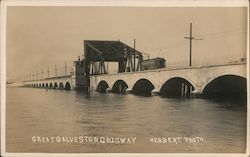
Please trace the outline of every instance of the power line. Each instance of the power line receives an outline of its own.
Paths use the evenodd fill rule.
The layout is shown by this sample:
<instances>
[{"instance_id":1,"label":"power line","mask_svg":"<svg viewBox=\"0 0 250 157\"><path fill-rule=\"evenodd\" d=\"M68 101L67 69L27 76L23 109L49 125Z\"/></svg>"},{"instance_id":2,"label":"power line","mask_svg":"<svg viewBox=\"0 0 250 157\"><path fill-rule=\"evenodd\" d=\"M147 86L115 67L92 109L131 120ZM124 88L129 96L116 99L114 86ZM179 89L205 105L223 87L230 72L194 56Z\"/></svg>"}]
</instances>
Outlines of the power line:
<instances>
[{"instance_id":1,"label":"power line","mask_svg":"<svg viewBox=\"0 0 250 157\"><path fill-rule=\"evenodd\" d=\"M210 33L198 35L196 36L201 37L206 37L219 35L223 35L224 33L225 36L230 33L242 32L246 32L246 28L237 28L239 29L235 29L219 32Z\"/></svg>"},{"instance_id":2,"label":"power line","mask_svg":"<svg viewBox=\"0 0 250 157\"><path fill-rule=\"evenodd\" d=\"M244 27L240 27L242 28L238 28L224 31L211 33L204 34L198 35L195 36L198 38L210 38L216 36L222 35L227 36L230 34L231 35L233 33L239 32L241 33L246 32L246 28ZM175 43L165 46L157 48L147 49L145 50L148 51L155 51L161 49L170 48L180 46L178 45L182 43L187 40L180 40Z\"/></svg>"}]
</instances>

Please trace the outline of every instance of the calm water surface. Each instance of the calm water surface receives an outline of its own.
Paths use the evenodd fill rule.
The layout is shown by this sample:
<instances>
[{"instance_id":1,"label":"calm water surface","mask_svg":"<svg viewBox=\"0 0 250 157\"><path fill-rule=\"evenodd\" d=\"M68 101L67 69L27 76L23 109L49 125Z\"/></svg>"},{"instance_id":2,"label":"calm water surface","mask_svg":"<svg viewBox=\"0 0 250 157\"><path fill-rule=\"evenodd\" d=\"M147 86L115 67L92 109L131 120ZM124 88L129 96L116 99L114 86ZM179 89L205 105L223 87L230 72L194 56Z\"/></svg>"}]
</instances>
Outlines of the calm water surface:
<instances>
[{"instance_id":1,"label":"calm water surface","mask_svg":"<svg viewBox=\"0 0 250 157\"><path fill-rule=\"evenodd\" d=\"M228 153L235 152L233 153L245 152L246 142L246 122L247 116L246 105L236 103L220 102L202 99L187 99L187 100L163 98L159 96L144 97L131 94L127 94L123 95L107 93L106 94L92 93L88 95L74 91L65 91L27 88L7 88L7 99L6 112L7 116L6 135L6 146L7 152L67 152L71 153L86 152L125 152L129 153L144 152L166 152L170 153L187 152L217 153L219 152ZM52 137L56 136L65 137L77 137L81 136L100 137L136 137L136 143L132 144L118 144L86 143L75 142L63 143L58 143L32 142L32 136L47 137ZM184 137L201 137L206 141L190 143L183 140L179 144L172 143L150 143L150 137L162 138Z\"/></svg>"}]
</instances>

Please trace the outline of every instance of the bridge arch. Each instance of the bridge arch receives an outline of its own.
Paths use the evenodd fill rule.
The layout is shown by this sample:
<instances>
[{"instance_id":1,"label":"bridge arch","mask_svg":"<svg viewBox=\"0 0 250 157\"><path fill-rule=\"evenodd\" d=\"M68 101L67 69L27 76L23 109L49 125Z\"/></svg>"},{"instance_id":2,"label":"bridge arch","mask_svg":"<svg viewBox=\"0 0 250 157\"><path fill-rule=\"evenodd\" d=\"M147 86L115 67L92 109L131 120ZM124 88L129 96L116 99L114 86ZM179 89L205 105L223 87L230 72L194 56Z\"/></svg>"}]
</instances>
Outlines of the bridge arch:
<instances>
[{"instance_id":1,"label":"bridge arch","mask_svg":"<svg viewBox=\"0 0 250 157\"><path fill-rule=\"evenodd\" d=\"M62 82L60 82L59 85L59 89L62 90L64 89L64 86Z\"/></svg>"},{"instance_id":2,"label":"bridge arch","mask_svg":"<svg viewBox=\"0 0 250 157\"><path fill-rule=\"evenodd\" d=\"M211 98L225 98L246 100L247 96L247 82L246 78L238 75L234 75L228 74L230 75L222 75L212 79L208 81L208 82L202 91L204 97Z\"/></svg>"},{"instance_id":3,"label":"bridge arch","mask_svg":"<svg viewBox=\"0 0 250 157\"><path fill-rule=\"evenodd\" d=\"M108 87L109 89L109 86L107 82L103 80L101 81L100 81L97 87L97 91L101 93L105 93L107 89Z\"/></svg>"},{"instance_id":4,"label":"bridge arch","mask_svg":"<svg viewBox=\"0 0 250 157\"><path fill-rule=\"evenodd\" d=\"M190 97L192 93L192 92L195 88L195 87L191 82L184 78L180 77L173 77L169 79L161 86L160 93L163 97Z\"/></svg>"},{"instance_id":5,"label":"bridge arch","mask_svg":"<svg viewBox=\"0 0 250 157\"><path fill-rule=\"evenodd\" d=\"M128 86L126 82L122 80L117 80L114 84L112 88L112 92L115 93L125 93L128 88Z\"/></svg>"},{"instance_id":6,"label":"bridge arch","mask_svg":"<svg viewBox=\"0 0 250 157\"><path fill-rule=\"evenodd\" d=\"M49 88L53 88L53 83L50 83L49 86Z\"/></svg>"},{"instance_id":7,"label":"bridge arch","mask_svg":"<svg viewBox=\"0 0 250 157\"><path fill-rule=\"evenodd\" d=\"M65 86L65 90L71 90L71 86L69 82L66 82Z\"/></svg>"},{"instance_id":8,"label":"bridge arch","mask_svg":"<svg viewBox=\"0 0 250 157\"><path fill-rule=\"evenodd\" d=\"M56 82L55 81L53 88L56 89L58 88L58 86Z\"/></svg>"},{"instance_id":9,"label":"bridge arch","mask_svg":"<svg viewBox=\"0 0 250 157\"><path fill-rule=\"evenodd\" d=\"M155 87L152 82L147 79L143 78L144 79L141 79L137 81L136 82L133 87L132 90L133 93L137 95L151 95L152 90L156 88Z\"/></svg>"}]
</instances>

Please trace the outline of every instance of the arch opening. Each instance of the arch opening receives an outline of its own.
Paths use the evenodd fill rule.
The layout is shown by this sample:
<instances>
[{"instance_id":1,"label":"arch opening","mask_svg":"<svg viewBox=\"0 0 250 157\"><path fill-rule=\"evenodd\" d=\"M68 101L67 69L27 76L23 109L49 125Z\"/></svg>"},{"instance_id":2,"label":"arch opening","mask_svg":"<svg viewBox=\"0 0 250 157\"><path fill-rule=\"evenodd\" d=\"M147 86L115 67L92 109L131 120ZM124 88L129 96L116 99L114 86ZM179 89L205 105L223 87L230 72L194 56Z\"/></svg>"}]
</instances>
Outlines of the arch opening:
<instances>
[{"instance_id":1,"label":"arch opening","mask_svg":"<svg viewBox=\"0 0 250 157\"><path fill-rule=\"evenodd\" d=\"M114 84L112 88L112 92L114 93L118 93L121 94L125 93L127 88L128 88L128 85L126 84L127 83L122 80L117 80Z\"/></svg>"},{"instance_id":2,"label":"arch opening","mask_svg":"<svg viewBox=\"0 0 250 157\"><path fill-rule=\"evenodd\" d=\"M132 89L132 93L138 95L151 95L152 90L156 88L154 86L149 80L145 79L142 79L138 80L135 84Z\"/></svg>"},{"instance_id":3,"label":"arch opening","mask_svg":"<svg viewBox=\"0 0 250 157\"><path fill-rule=\"evenodd\" d=\"M191 94L192 96L192 92L194 89L194 87L190 82L183 78L179 77L175 77L166 81L162 86L160 90L160 92L161 96L165 97L178 98L190 98Z\"/></svg>"},{"instance_id":4,"label":"arch opening","mask_svg":"<svg viewBox=\"0 0 250 157\"><path fill-rule=\"evenodd\" d=\"M65 90L71 90L71 87L69 82L66 82L65 86Z\"/></svg>"},{"instance_id":5,"label":"arch opening","mask_svg":"<svg viewBox=\"0 0 250 157\"><path fill-rule=\"evenodd\" d=\"M247 82L246 78L240 76L234 75L224 75L219 77L218 77L213 80L207 84L203 91L203 95L205 98L224 99L238 100L246 102L247 100L247 87L246 82Z\"/></svg>"},{"instance_id":6,"label":"arch opening","mask_svg":"<svg viewBox=\"0 0 250 157\"><path fill-rule=\"evenodd\" d=\"M39 83L39 88L41 88L41 83Z\"/></svg>"},{"instance_id":7,"label":"arch opening","mask_svg":"<svg viewBox=\"0 0 250 157\"><path fill-rule=\"evenodd\" d=\"M49 86L47 82L45 86L47 89Z\"/></svg>"},{"instance_id":8,"label":"arch opening","mask_svg":"<svg viewBox=\"0 0 250 157\"><path fill-rule=\"evenodd\" d=\"M101 93L106 93L106 91L109 86L107 82L105 81L100 81L100 82L97 87L97 91Z\"/></svg>"},{"instance_id":9,"label":"arch opening","mask_svg":"<svg viewBox=\"0 0 250 157\"><path fill-rule=\"evenodd\" d=\"M51 82L49 85L49 88L53 88L53 84Z\"/></svg>"},{"instance_id":10,"label":"arch opening","mask_svg":"<svg viewBox=\"0 0 250 157\"><path fill-rule=\"evenodd\" d=\"M44 82L42 85L43 89L45 86Z\"/></svg>"},{"instance_id":11,"label":"arch opening","mask_svg":"<svg viewBox=\"0 0 250 157\"><path fill-rule=\"evenodd\" d=\"M54 89L57 89L58 87L57 83L54 83Z\"/></svg>"},{"instance_id":12,"label":"arch opening","mask_svg":"<svg viewBox=\"0 0 250 157\"><path fill-rule=\"evenodd\" d=\"M64 88L64 86L62 82L60 82L59 87L60 90L63 90Z\"/></svg>"}]
</instances>

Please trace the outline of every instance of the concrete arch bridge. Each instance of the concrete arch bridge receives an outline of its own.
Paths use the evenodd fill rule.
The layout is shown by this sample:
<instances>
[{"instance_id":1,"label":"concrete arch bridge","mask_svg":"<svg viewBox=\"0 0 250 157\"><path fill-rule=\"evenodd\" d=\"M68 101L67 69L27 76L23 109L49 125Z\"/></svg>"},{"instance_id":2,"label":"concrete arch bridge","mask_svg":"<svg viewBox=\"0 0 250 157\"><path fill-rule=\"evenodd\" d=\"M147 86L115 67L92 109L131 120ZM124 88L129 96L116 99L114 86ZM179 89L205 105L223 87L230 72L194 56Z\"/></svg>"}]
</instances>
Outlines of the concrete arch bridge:
<instances>
[{"instance_id":1,"label":"concrete arch bridge","mask_svg":"<svg viewBox=\"0 0 250 157\"><path fill-rule=\"evenodd\" d=\"M24 86L26 87L43 88L50 89L54 89L69 90L74 89L75 85L74 79L70 76L72 75L65 75L67 76L62 76L54 77L38 80L24 82Z\"/></svg>"},{"instance_id":2,"label":"concrete arch bridge","mask_svg":"<svg viewBox=\"0 0 250 157\"><path fill-rule=\"evenodd\" d=\"M153 92L159 93L164 96L175 96L179 97L195 95L214 96L212 97L221 96L226 96L226 97L246 95L246 80L247 76L246 67L246 63L237 63L233 64L219 65L210 66L194 67L184 68L168 69L152 70L136 72L128 72L115 74L93 75L90 76L90 90L94 91L103 92L123 93L127 92L131 92L135 94L150 94Z\"/></svg>"}]
</instances>

